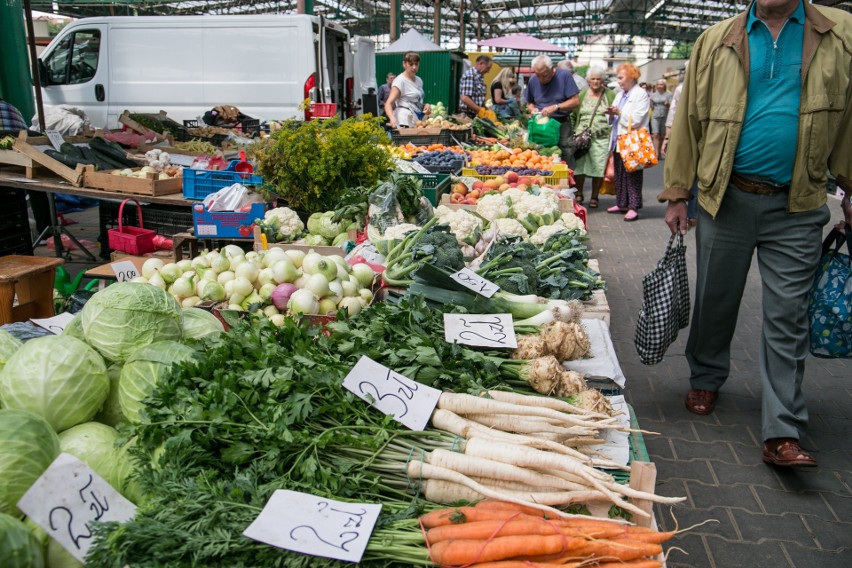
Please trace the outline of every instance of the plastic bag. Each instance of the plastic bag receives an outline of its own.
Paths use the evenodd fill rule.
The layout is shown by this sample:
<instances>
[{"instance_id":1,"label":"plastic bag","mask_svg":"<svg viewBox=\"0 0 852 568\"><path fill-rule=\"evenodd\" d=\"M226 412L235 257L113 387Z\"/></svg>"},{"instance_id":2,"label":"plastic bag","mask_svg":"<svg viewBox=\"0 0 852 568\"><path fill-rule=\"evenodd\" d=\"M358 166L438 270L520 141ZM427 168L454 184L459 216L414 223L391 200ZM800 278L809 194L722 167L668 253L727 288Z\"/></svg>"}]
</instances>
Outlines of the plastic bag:
<instances>
[{"instance_id":1,"label":"plastic bag","mask_svg":"<svg viewBox=\"0 0 852 568\"><path fill-rule=\"evenodd\" d=\"M562 124L558 121L548 117L546 118L536 114L527 124L529 142L545 146L554 146L558 145L560 135L560 131Z\"/></svg>"},{"instance_id":2,"label":"plastic bag","mask_svg":"<svg viewBox=\"0 0 852 568\"><path fill-rule=\"evenodd\" d=\"M368 224L377 229L380 234L384 234L389 227L402 223L404 218L401 208L397 199L397 187L392 183L388 182L384 182L377 187L368 197Z\"/></svg>"}]
</instances>

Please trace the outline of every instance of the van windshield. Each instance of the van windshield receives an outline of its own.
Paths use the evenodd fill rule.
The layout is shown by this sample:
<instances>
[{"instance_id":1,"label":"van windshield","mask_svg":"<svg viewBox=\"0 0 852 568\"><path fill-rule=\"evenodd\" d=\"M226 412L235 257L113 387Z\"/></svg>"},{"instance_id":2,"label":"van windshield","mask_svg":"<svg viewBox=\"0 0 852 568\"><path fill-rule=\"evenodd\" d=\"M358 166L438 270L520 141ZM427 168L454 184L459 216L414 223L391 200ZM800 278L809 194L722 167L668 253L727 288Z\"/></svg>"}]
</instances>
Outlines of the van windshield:
<instances>
[{"instance_id":1,"label":"van windshield","mask_svg":"<svg viewBox=\"0 0 852 568\"><path fill-rule=\"evenodd\" d=\"M100 34L98 30L76 31L63 38L55 50L48 56L46 63L49 85L76 84L86 83L95 76L99 60Z\"/></svg>"}]
</instances>

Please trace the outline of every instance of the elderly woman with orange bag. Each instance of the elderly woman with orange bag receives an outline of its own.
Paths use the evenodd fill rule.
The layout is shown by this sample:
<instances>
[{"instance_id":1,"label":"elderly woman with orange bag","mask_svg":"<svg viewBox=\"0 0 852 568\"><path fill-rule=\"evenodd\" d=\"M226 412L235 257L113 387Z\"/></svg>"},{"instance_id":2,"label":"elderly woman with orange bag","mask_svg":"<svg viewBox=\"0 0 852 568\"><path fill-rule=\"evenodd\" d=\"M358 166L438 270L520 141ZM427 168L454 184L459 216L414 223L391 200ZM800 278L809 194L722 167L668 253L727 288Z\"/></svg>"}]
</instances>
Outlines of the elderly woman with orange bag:
<instances>
[{"instance_id":1,"label":"elderly woman with orange bag","mask_svg":"<svg viewBox=\"0 0 852 568\"><path fill-rule=\"evenodd\" d=\"M635 65L624 63L617 68L617 79L622 92L617 95L613 105L603 112L608 115L613 125L610 147L614 154L616 205L607 209L608 213L625 213L624 221L635 221L638 217L638 211L642 205L643 169L631 171L627 168L617 142L619 136L627 134L630 129L634 130L644 128L646 132L649 123L650 100L646 91L637 83L641 73Z\"/></svg>"}]
</instances>

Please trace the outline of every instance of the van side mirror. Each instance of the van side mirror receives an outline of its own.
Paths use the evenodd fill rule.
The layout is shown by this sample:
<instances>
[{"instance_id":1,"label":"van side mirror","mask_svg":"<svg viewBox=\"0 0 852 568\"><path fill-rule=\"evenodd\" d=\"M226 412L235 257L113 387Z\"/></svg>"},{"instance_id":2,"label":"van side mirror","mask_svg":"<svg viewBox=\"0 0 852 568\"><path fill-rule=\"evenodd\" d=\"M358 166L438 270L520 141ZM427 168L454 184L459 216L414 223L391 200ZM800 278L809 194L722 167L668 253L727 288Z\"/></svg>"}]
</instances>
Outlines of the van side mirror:
<instances>
[{"instance_id":1,"label":"van side mirror","mask_svg":"<svg viewBox=\"0 0 852 568\"><path fill-rule=\"evenodd\" d=\"M40 85L43 87L49 85L50 83L47 71L47 68L43 60L37 58L38 64L38 73Z\"/></svg>"}]
</instances>

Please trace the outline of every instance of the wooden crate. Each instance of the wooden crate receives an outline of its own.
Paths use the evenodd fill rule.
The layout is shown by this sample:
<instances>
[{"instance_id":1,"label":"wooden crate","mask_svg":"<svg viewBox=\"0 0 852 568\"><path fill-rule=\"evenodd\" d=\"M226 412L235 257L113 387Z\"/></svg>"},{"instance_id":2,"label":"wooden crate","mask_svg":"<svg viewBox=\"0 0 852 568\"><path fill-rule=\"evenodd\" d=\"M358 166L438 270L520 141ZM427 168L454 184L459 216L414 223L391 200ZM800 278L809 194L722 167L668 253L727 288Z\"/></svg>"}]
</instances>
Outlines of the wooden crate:
<instances>
[{"instance_id":1,"label":"wooden crate","mask_svg":"<svg viewBox=\"0 0 852 568\"><path fill-rule=\"evenodd\" d=\"M36 165L40 165L61 177L77 188L82 186L84 167L79 165L75 168L71 168L44 153L38 146L52 146L47 137L29 137L26 132L22 131L14 143L12 152L16 152L22 156L14 165L19 165L27 168L26 177L33 176ZM79 136L77 137L63 137L64 141L72 143L87 142L92 138L88 136Z\"/></svg>"},{"instance_id":2,"label":"wooden crate","mask_svg":"<svg viewBox=\"0 0 852 568\"><path fill-rule=\"evenodd\" d=\"M150 173L144 178L134 178L117 175L112 172L121 170L96 171L86 168L83 178L83 183L85 187L132 194L152 196L159 196L180 193L182 189L183 177L178 177L166 179L159 179L159 174ZM133 168L135 172L141 168Z\"/></svg>"},{"instance_id":3,"label":"wooden crate","mask_svg":"<svg viewBox=\"0 0 852 568\"><path fill-rule=\"evenodd\" d=\"M452 210L457 210L461 209L471 211L476 211L476 205L469 205L452 203L450 200L452 194L446 193L441 196L440 204ZM559 203L560 213L570 212L573 213L574 209L573 200L569 199L560 199Z\"/></svg>"}]
</instances>

